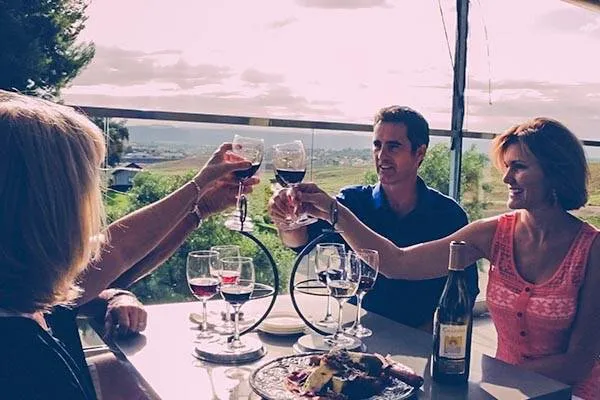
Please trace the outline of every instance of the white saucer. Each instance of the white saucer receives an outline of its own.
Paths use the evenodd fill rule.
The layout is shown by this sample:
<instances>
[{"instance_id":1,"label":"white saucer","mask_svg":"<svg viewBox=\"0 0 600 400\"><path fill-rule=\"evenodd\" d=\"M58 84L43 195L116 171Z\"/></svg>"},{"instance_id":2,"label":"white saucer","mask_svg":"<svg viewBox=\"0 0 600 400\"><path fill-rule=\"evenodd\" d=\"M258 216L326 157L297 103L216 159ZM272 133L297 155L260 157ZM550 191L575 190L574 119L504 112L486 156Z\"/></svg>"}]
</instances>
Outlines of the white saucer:
<instances>
[{"instance_id":1,"label":"white saucer","mask_svg":"<svg viewBox=\"0 0 600 400\"><path fill-rule=\"evenodd\" d=\"M305 325L301 318L296 314L292 312L272 312L260 325L258 329L266 333L277 335L290 335L299 334L304 333Z\"/></svg>"}]
</instances>

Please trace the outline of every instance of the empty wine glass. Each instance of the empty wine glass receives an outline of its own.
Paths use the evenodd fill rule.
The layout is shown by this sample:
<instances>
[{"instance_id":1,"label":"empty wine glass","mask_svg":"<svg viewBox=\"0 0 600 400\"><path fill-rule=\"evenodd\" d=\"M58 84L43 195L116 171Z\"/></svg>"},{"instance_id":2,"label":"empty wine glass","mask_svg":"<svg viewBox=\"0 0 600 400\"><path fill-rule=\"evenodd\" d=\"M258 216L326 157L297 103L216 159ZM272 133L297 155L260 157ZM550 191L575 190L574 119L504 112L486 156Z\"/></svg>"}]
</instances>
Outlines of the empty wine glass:
<instances>
[{"instance_id":1,"label":"empty wine glass","mask_svg":"<svg viewBox=\"0 0 600 400\"><path fill-rule=\"evenodd\" d=\"M235 171L235 174L239 181L238 199L236 208L238 212L234 212L225 222L225 226L231 230L242 231L253 231L253 225L249 218L247 220L247 205L246 196L242 193L243 189L244 181L253 176L258 170L263 160L264 148L264 140L236 135L235 134L232 145L232 152L251 162L251 166L244 170Z\"/></svg>"},{"instance_id":2,"label":"empty wine glass","mask_svg":"<svg viewBox=\"0 0 600 400\"><path fill-rule=\"evenodd\" d=\"M360 282L361 272L359 264L349 262L349 254L332 254L329 259L329 266L326 273L327 285L331 296L337 300L339 308L337 327L336 332L332 335L325 337L324 341L331 346L345 346L354 343L354 340L345 336L342 327L343 306L351 297L355 295Z\"/></svg>"},{"instance_id":3,"label":"empty wine glass","mask_svg":"<svg viewBox=\"0 0 600 400\"><path fill-rule=\"evenodd\" d=\"M218 245L210 247L210 250L218 252L219 264L219 277L221 284L230 283L238 278L237 273L229 271L223 273L221 263L221 259L227 257L240 257L240 247L237 245ZM234 324L231 318L230 306L228 302L225 302L225 315L224 322L216 327L217 331L222 334L230 334L234 332Z\"/></svg>"},{"instance_id":4,"label":"empty wine glass","mask_svg":"<svg viewBox=\"0 0 600 400\"><path fill-rule=\"evenodd\" d=\"M238 280L222 284L221 289L221 296L234 308L234 337L228 348L229 352L239 352L244 350L246 346L239 336L239 310L244 303L249 300L254 289L255 279L255 272L252 258L246 257L225 257L221 259L222 273L238 274Z\"/></svg>"},{"instance_id":5,"label":"empty wine glass","mask_svg":"<svg viewBox=\"0 0 600 400\"><path fill-rule=\"evenodd\" d=\"M345 245L338 243L321 243L316 245L315 264L315 271L319 280L323 285L327 285L327 270L329 267L329 259L331 255L340 255L345 254ZM331 297L327 296L326 316L315 324L327 328L333 328L336 326L336 322L332 315L331 308Z\"/></svg>"},{"instance_id":6,"label":"empty wine glass","mask_svg":"<svg viewBox=\"0 0 600 400\"><path fill-rule=\"evenodd\" d=\"M289 143L278 144L274 146L273 161L273 166L275 170L275 176L278 183L285 188L289 188L288 193L290 196L291 188L301 182L304 178L306 171L306 156L304 146L300 139ZM305 213L295 217L291 212L286 217L286 225L280 227L285 230L291 230L314 223L318 219L310 217ZM293 213L297 213L294 209ZM291 200L289 204L291 207Z\"/></svg>"},{"instance_id":7,"label":"empty wine glass","mask_svg":"<svg viewBox=\"0 0 600 400\"><path fill-rule=\"evenodd\" d=\"M201 331L197 336L198 339L210 339L216 335L208 331L206 302L217 293L219 289L218 266L218 253L214 251L206 250L196 251L188 253L187 259L186 270L187 281L191 291L195 297L201 300L203 306Z\"/></svg>"},{"instance_id":8,"label":"empty wine glass","mask_svg":"<svg viewBox=\"0 0 600 400\"><path fill-rule=\"evenodd\" d=\"M359 249L352 252L349 259L349 263L356 263L360 269L361 273L360 282L356 293L357 301L357 311L354 324L349 328L344 333L360 338L371 336L373 332L361 324L362 301L365 295L373 288L377 278L379 267L379 254L376 250L366 249Z\"/></svg>"}]
</instances>

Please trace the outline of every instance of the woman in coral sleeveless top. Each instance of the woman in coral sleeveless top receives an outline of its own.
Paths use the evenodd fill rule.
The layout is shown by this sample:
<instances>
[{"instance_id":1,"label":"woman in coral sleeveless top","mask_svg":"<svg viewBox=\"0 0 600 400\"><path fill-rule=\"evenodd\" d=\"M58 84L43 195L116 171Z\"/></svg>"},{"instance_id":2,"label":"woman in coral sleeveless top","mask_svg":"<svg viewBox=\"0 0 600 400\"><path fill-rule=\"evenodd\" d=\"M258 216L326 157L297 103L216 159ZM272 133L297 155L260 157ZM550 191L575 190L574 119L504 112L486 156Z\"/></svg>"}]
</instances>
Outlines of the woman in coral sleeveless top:
<instances>
[{"instance_id":1,"label":"woman in coral sleeveless top","mask_svg":"<svg viewBox=\"0 0 600 400\"><path fill-rule=\"evenodd\" d=\"M503 181L509 188L508 207L516 211L496 217L476 221L444 239L405 248L400 248L367 228L348 210L313 184L302 184L295 190L294 197L309 214L325 219L337 214L337 227L351 247L377 249L380 253L380 272L390 278L413 279L428 279L446 275L450 240L460 240L468 243L465 266L481 258L489 259L491 265L487 295L488 305L498 333L497 358L572 385L574 396L588 400L600 399L600 297L595 292L600 286L600 241L597 229L568 212L586 205L587 195L588 169L583 148L578 139L562 123L546 118L537 118L511 128L494 139L492 157L503 174Z\"/></svg>"}]
</instances>

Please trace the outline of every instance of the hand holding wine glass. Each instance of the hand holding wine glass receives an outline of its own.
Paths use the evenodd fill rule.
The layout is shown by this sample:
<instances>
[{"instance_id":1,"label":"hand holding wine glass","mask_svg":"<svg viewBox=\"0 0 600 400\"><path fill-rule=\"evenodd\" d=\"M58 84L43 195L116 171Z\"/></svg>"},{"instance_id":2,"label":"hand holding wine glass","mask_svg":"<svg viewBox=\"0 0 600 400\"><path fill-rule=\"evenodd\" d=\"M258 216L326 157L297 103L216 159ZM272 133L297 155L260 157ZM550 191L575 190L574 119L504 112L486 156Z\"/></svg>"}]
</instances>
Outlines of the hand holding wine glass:
<instances>
[{"instance_id":1,"label":"hand holding wine glass","mask_svg":"<svg viewBox=\"0 0 600 400\"><path fill-rule=\"evenodd\" d=\"M356 249L350 256L349 262L357 264L361 272L360 282L356 293L357 301L357 312L354 324L344 332L348 334L359 338L371 336L373 332L361 324L362 302L364 297L374 286L377 278L379 267L379 254L376 250L366 249Z\"/></svg>"},{"instance_id":2,"label":"hand holding wine glass","mask_svg":"<svg viewBox=\"0 0 600 400\"><path fill-rule=\"evenodd\" d=\"M246 257L225 257L221 259L222 272L220 273L224 276L236 277L222 282L221 289L221 294L224 300L228 302L234 309L234 336L233 340L230 344L229 350L235 352L244 349L246 346L240 338L239 333L239 310L244 303L249 300L254 290L255 278L255 272L252 258Z\"/></svg>"},{"instance_id":3,"label":"hand holding wine glass","mask_svg":"<svg viewBox=\"0 0 600 400\"><path fill-rule=\"evenodd\" d=\"M230 229L235 230L251 231L253 228L251 221L246 221L246 217L247 207L245 195L243 193L244 182L255 174L258 170L263 160L264 148L264 143L263 139L259 139L235 135L232 145L232 152L237 155L250 162L251 166L246 169L233 171L239 182L238 187L238 198L237 207L238 213L231 216L224 224Z\"/></svg>"},{"instance_id":4,"label":"hand holding wine glass","mask_svg":"<svg viewBox=\"0 0 600 400\"><path fill-rule=\"evenodd\" d=\"M273 163L276 179L279 184L285 188L290 188L301 182L304 178L306 171L306 156L303 143L298 140L288 143L278 144L274 146ZM293 206L291 199L291 192L288 190L287 212L285 216L285 223L280 225L282 229L291 230L314 223L318 219L309 217L305 214L297 215L297 208ZM293 214L296 214L295 218Z\"/></svg>"},{"instance_id":5,"label":"hand holding wine glass","mask_svg":"<svg viewBox=\"0 0 600 400\"><path fill-rule=\"evenodd\" d=\"M219 289L218 266L218 253L214 251L204 251L195 251L188 253L186 268L186 274L189 287L194 296L200 300L203 306L202 321L202 325L201 330L197 337L200 339L206 339L213 338L215 335L208 331L206 302L217 293Z\"/></svg>"}]
</instances>

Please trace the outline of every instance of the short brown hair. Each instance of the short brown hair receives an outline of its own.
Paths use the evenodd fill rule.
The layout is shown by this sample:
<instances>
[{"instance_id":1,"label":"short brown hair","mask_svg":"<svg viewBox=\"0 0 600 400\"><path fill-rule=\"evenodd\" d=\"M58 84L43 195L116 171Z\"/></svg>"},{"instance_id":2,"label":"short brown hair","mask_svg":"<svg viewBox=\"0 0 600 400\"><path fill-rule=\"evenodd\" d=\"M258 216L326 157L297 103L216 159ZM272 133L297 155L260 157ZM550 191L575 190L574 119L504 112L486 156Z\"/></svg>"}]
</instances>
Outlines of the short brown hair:
<instances>
[{"instance_id":1,"label":"short brown hair","mask_svg":"<svg viewBox=\"0 0 600 400\"><path fill-rule=\"evenodd\" d=\"M411 143L411 149L413 153L422 145L428 146L430 141L429 134L429 126L422 114L409 107L396 105L383 107L374 115L374 126L380 123L386 123L405 124L407 131L407 136Z\"/></svg>"},{"instance_id":2,"label":"short brown hair","mask_svg":"<svg viewBox=\"0 0 600 400\"><path fill-rule=\"evenodd\" d=\"M39 99L0 90L0 222L0 307L26 313L49 309L54 305L72 302L79 293L75 280L92 258L99 254L100 234L104 226L104 212L100 187L100 167L105 151L103 134L89 119L70 108Z\"/></svg>"},{"instance_id":3,"label":"short brown hair","mask_svg":"<svg viewBox=\"0 0 600 400\"><path fill-rule=\"evenodd\" d=\"M494 138L491 151L494 164L501 170L505 169L503 162L504 155L508 146L516 143L522 146L523 150L534 156L540 164L549 188L556 193L556 199L562 208L566 210L575 210L585 205L588 198L587 184L589 179L589 171L582 143L568 128L558 121L549 118L539 117L511 127L500 135Z\"/></svg>"}]
</instances>

